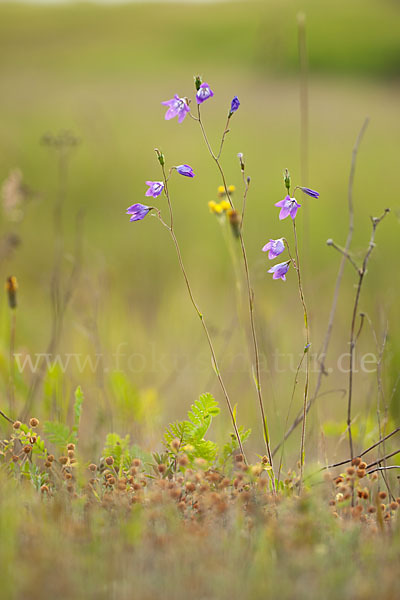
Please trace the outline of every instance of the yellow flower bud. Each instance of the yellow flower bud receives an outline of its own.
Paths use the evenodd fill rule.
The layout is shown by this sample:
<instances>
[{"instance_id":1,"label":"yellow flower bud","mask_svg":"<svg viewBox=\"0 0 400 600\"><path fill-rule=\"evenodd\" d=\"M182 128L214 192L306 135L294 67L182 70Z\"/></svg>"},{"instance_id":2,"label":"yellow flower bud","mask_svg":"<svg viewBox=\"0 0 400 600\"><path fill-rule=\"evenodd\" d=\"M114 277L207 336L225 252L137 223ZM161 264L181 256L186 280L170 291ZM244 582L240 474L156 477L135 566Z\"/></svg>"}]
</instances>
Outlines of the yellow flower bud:
<instances>
[{"instance_id":1,"label":"yellow flower bud","mask_svg":"<svg viewBox=\"0 0 400 600\"><path fill-rule=\"evenodd\" d=\"M231 210L231 206L229 201L227 200L222 200L220 203L220 205L223 211L227 211Z\"/></svg>"}]
</instances>

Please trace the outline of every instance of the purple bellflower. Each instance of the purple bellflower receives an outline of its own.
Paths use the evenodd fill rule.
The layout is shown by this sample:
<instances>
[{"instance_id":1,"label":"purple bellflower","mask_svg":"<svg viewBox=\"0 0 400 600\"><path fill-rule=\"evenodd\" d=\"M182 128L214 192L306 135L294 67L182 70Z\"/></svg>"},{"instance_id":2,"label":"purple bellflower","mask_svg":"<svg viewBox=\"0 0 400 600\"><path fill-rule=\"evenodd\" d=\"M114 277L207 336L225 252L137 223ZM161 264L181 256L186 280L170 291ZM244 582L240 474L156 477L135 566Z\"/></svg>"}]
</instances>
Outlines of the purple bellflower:
<instances>
[{"instance_id":1,"label":"purple bellflower","mask_svg":"<svg viewBox=\"0 0 400 600\"><path fill-rule=\"evenodd\" d=\"M231 117L233 113L237 111L240 105L240 102L237 96L236 96L232 99L231 103L231 107L230 110L229 117Z\"/></svg>"},{"instance_id":2,"label":"purple bellflower","mask_svg":"<svg viewBox=\"0 0 400 600\"><path fill-rule=\"evenodd\" d=\"M302 206L296 202L296 198L291 198L288 194L284 199L276 203L275 206L282 208L279 215L279 219L282 220L286 218L290 215L293 220L295 219L298 208Z\"/></svg>"},{"instance_id":3,"label":"purple bellflower","mask_svg":"<svg viewBox=\"0 0 400 600\"><path fill-rule=\"evenodd\" d=\"M169 107L165 115L165 119L169 120L178 115L178 122L181 123L185 118L190 109L185 99L180 97L175 94L174 98L170 100L162 102L162 104Z\"/></svg>"},{"instance_id":4,"label":"purple bellflower","mask_svg":"<svg viewBox=\"0 0 400 600\"><path fill-rule=\"evenodd\" d=\"M269 259L273 259L280 255L284 250L285 246L283 238L282 238L274 240L272 238L262 249L263 253L264 252L270 251L268 255Z\"/></svg>"},{"instance_id":5,"label":"purple bellflower","mask_svg":"<svg viewBox=\"0 0 400 600\"><path fill-rule=\"evenodd\" d=\"M199 105L208 99L214 96L214 94L211 89L207 83L202 83L199 88L196 94L196 100Z\"/></svg>"},{"instance_id":6,"label":"purple bellflower","mask_svg":"<svg viewBox=\"0 0 400 600\"><path fill-rule=\"evenodd\" d=\"M301 191L311 197L318 199L320 194L319 193L319 192L313 190L305 187L300 187Z\"/></svg>"},{"instance_id":7,"label":"purple bellflower","mask_svg":"<svg viewBox=\"0 0 400 600\"><path fill-rule=\"evenodd\" d=\"M283 279L281 280L286 281L286 273L288 272L289 268L290 261L285 261L287 262L277 264L271 267L268 271L268 273L273 273L273 278L274 280L279 279Z\"/></svg>"},{"instance_id":8,"label":"purple bellflower","mask_svg":"<svg viewBox=\"0 0 400 600\"><path fill-rule=\"evenodd\" d=\"M128 208L126 212L126 214L131 215L130 221L138 221L143 219L148 213L152 208L142 204L138 203L136 203Z\"/></svg>"},{"instance_id":9,"label":"purple bellflower","mask_svg":"<svg viewBox=\"0 0 400 600\"><path fill-rule=\"evenodd\" d=\"M149 189L147 190L145 195L147 196L151 196L155 198L161 194L164 188L164 184L163 182L155 181L146 181L146 185L148 185Z\"/></svg>"},{"instance_id":10,"label":"purple bellflower","mask_svg":"<svg viewBox=\"0 0 400 600\"><path fill-rule=\"evenodd\" d=\"M181 175L188 177L194 177L195 175L192 168L188 165L184 164L176 167L175 167L177 172Z\"/></svg>"}]
</instances>

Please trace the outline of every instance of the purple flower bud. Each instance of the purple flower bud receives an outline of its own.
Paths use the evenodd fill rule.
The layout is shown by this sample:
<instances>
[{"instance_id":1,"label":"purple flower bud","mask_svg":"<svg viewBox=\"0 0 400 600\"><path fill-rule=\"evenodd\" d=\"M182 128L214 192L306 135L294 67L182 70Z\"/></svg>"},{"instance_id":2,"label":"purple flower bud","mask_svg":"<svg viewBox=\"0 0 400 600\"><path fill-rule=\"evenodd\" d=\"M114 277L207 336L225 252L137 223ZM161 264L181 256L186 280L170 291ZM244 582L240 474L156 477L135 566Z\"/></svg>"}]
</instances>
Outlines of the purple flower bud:
<instances>
[{"instance_id":1,"label":"purple flower bud","mask_svg":"<svg viewBox=\"0 0 400 600\"><path fill-rule=\"evenodd\" d=\"M181 175L188 177L194 177L195 175L192 168L188 165L184 164L176 167L175 167L177 172Z\"/></svg>"},{"instance_id":2,"label":"purple flower bud","mask_svg":"<svg viewBox=\"0 0 400 600\"><path fill-rule=\"evenodd\" d=\"M268 273L273 273L273 278L274 280L279 279L283 279L281 280L286 281L286 273L288 272L289 268L290 261L285 262L277 264L271 267L268 271Z\"/></svg>"},{"instance_id":3,"label":"purple flower bud","mask_svg":"<svg viewBox=\"0 0 400 600\"><path fill-rule=\"evenodd\" d=\"M149 189L147 190L145 195L147 196L151 196L155 198L161 194L164 188L164 184L163 182L155 181L157 182L151 181L146 181L146 185L148 185Z\"/></svg>"},{"instance_id":4,"label":"purple flower bud","mask_svg":"<svg viewBox=\"0 0 400 600\"><path fill-rule=\"evenodd\" d=\"M132 215L130 219L130 221L138 221L143 219L148 213L152 208L142 204L138 203L136 203L128 208L126 212L126 214Z\"/></svg>"},{"instance_id":5,"label":"purple flower bud","mask_svg":"<svg viewBox=\"0 0 400 600\"><path fill-rule=\"evenodd\" d=\"M295 219L298 208L302 206L296 202L296 198L291 198L288 194L284 199L276 203L275 206L282 208L279 215L280 220L284 219L290 215L292 219Z\"/></svg>"},{"instance_id":6,"label":"purple flower bud","mask_svg":"<svg viewBox=\"0 0 400 600\"><path fill-rule=\"evenodd\" d=\"M320 194L318 192L308 188L304 187L300 187L301 191L311 197L316 198L318 199Z\"/></svg>"},{"instance_id":7,"label":"purple flower bud","mask_svg":"<svg viewBox=\"0 0 400 600\"><path fill-rule=\"evenodd\" d=\"M284 250L285 246L283 238L280 238L276 240L270 239L270 240L262 249L263 253L264 252L270 251L268 255L269 259L273 259L280 255Z\"/></svg>"},{"instance_id":8,"label":"purple flower bud","mask_svg":"<svg viewBox=\"0 0 400 600\"><path fill-rule=\"evenodd\" d=\"M232 99L231 104L231 106L229 115L229 119L231 117L233 113L237 111L240 105L240 102L237 96L236 96Z\"/></svg>"},{"instance_id":9,"label":"purple flower bud","mask_svg":"<svg viewBox=\"0 0 400 600\"><path fill-rule=\"evenodd\" d=\"M162 102L162 104L169 107L165 115L165 119L169 120L178 115L178 122L181 123L185 118L190 109L185 99L181 98L176 94L173 99L166 101Z\"/></svg>"},{"instance_id":10,"label":"purple flower bud","mask_svg":"<svg viewBox=\"0 0 400 600\"><path fill-rule=\"evenodd\" d=\"M214 96L214 94L211 89L207 83L202 83L199 88L199 89L196 94L196 100L198 104L202 103L206 100Z\"/></svg>"}]
</instances>

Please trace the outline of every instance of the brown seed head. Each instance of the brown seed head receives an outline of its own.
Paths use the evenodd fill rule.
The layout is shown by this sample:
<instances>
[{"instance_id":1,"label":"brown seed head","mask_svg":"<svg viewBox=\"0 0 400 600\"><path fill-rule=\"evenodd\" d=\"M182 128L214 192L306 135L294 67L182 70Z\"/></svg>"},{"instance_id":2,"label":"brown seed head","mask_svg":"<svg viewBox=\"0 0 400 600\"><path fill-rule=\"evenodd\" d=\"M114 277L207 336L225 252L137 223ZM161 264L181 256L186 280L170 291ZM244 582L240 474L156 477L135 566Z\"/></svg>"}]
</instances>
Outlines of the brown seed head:
<instances>
[{"instance_id":1,"label":"brown seed head","mask_svg":"<svg viewBox=\"0 0 400 600\"><path fill-rule=\"evenodd\" d=\"M176 438L172 440L171 445L172 449L176 451L178 451L181 443L179 439L177 438Z\"/></svg>"},{"instance_id":2,"label":"brown seed head","mask_svg":"<svg viewBox=\"0 0 400 600\"><path fill-rule=\"evenodd\" d=\"M33 418L30 419L29 423L30 427L35 428L39 425L39 421L38 419L33 417Z\"/></svg>"},{"instance_id":3,"label":"brown seed head","mask_svg":"<svg viewBox=\"0 0 400 600\"><path fill-rule=\"evenodd\" d=\"M97 465L93 463L91 463L90 465L89 463L88 469L92 472L96 472L97 468Z\"/></svg>"},{"instance_id":4,"label":"brown seed head","mask_svg":"<svg viewBox=\"0 0 400 600\"><path fill-rule=\"evenodd\" d=\"M68 450L67 455L68 453L68 457L71 458L69 459L74 458L74 450Z\"/></svg>"},{"instance_id":5,"label":"brown seed head","mask_svg":"<svg viewBox=\"0 0 400 600\"><path fill-rule=\"evenodd\" d=\"M27 446L24 446L23 450L25 454L28 454L32 451L32 447L29 445L25 445Z\"/></svg>"},{"instance_id":6,"label":"brown seed head","mask_svg":"<svg viewBox=\"0 0 400 600\"><path fill-rule=\"evenodd\" d=\"M75 444L73 443L69 443L67 446L67 450L75 450Z\"/></svg>"},{"instance_id":7,"label":"brown seed head","mask_svg":"<svg viewBox=\"0 0 400 600\"><path fill-rule=\"evenodd\" d=\"M17 420L17 422L16 420L13 424L13 428L16 430L18 430L21 426L21 422Z\"/></svg>"},{"instance_id":8,"label":"brown seed head","mask_svg":"<svg viewBox=\"0 0 400 600\"><path fill-rule=\"evenodd\" d=\"M357 457L356 457L352 459L351 464L354 466L359 466L361 462L361 458Z\"/></svg>"},{"instance_id":9,"label":"brown seed head","mask_svg":"<svg viewBox=\"0 0 400 600\"><path fill-rule=\"evenodd\" d=\"M47 485L42 485L41 488L40 487L42 493L48 493L49 491L49 489Z\"/></svg>"},{"instance_id":10,"label":"brown seed head","mask_svg":"<svg viewBox=\"0 0 400 600\"><path fill-rule=\"evenodd\" d=\"M114 458L112 456L108 456L107 458L106 456L105 462L108 466L112 466L114 463Z\"/></svg>"},{"instance_id":11,"label":"brown seed head","mask_svg":"<svg viewBox=\"0 0 400 600\"><path fill-rule=\"evenodd\" d=\"M186 490L191 493L195 491L196 487L194 483L192 482L187 482L185 488L186 486Z\"/></svg>"},{"instance_id":12,"label":"brown seed head","mask_svg":"<svg viewBox=\"0 0 400 600\"><path fill-rule=\"evenodd\" d=\"M178 464L183 467L187 466L189 463L189 459L187 455L186 454L182 454L179 458L178 460Z\"/></svg>"},{"instance_id":13,"label":"brown seed head","mask_svg":"<svg viewBox=\"0 0 400 600\"><path fill-rule=\"evenodd\" d=\"M378 495L381 500L383 500L387 497L387 493L384 491L380 491Z\"/></svg>"},{"instance_id":14,"label":"brown seed head","mask_svg":"<svg viewBox=\"0 0 400 600\"><path fill-rule=\"evenodd\" d=\"M64 456L60 456L62 457L59 457L59 460L60 464L64 465L68 463L68 457Z\"/></svg>"},{"instance_id":15,"label":"brown seed head","mask_svg":"<svg viewBox=\"0 0 400 600\"><path fill-rule=\"evenodd\" d=\"M164 474L165 473L167 468L165 464L159 464L157 467L158 470L160 474Z\"/></svg>"}]
</instances>

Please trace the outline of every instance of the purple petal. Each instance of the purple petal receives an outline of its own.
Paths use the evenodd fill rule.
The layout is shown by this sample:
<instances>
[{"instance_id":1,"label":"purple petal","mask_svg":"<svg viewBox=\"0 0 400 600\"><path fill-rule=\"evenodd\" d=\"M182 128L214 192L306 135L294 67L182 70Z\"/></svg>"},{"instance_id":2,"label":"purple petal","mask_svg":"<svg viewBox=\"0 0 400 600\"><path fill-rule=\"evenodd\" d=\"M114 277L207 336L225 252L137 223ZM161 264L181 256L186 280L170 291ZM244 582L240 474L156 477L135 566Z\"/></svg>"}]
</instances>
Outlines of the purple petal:
<instances>
[{"instance_id":1,"label":"purple petal","mask_svg":"<svg viewBox=\"0 0 400 600\"><path fill-rule=\"evenodd\" d=\"M311 197L316 198L318 199L320 195L319 192L316 191L309 188L304 187L300 187L300 188L303 192Z\"/></svg>"},{"instance_id":2,"label":"purple petal","mask_svg":"<svg viewBox=\"0 0 400 600\"><path fill-rule=\"evenodd\" d=\"M269 250L270 250L271 246L271 239L267 244L263 246L262 251L265 252Z\"/></svg>"},{"instance_id":3,"label":"purple petal","mask_svg":"<svg viewBox=\"0 0 400 600\"><path fill-rule=\"evenodd\" d=\"M290 215L292 219L295 219L298 209L298 208L302 206L296 202L295 201L292 205L292 206L290 209Z\"/></svg>"},{"instance_id":4,"label":"purple petal","mask_svg":"<svg viewBox=\"0 0 400 600\"><path fill-rule=\"evenodd\" d=\"M276 207L284 207L286 204L287 200L285 199L282 200L276 203L275 204Z\"/></svg>"},{"instance_id":5,"label":"purple petal","mask_svg":"<svg viewBox=\"0 0 400 600\"><path fill-rule=\"evenodd\" d=\"M290 207L284 206L283 206L279 214L279 219L282 220L288 217L290 213Z\"/></svg>"}]
</instances>

